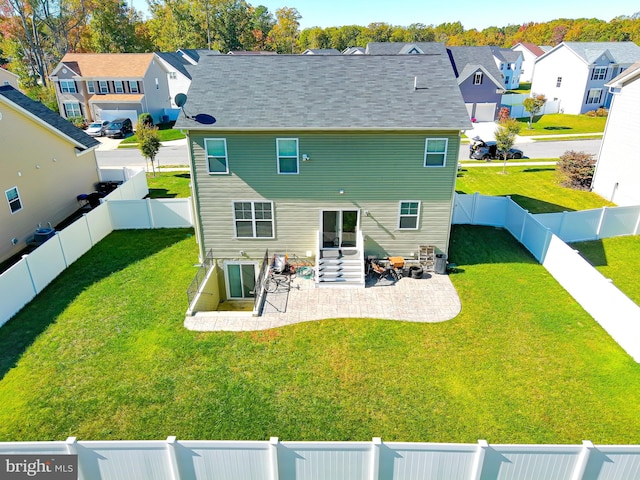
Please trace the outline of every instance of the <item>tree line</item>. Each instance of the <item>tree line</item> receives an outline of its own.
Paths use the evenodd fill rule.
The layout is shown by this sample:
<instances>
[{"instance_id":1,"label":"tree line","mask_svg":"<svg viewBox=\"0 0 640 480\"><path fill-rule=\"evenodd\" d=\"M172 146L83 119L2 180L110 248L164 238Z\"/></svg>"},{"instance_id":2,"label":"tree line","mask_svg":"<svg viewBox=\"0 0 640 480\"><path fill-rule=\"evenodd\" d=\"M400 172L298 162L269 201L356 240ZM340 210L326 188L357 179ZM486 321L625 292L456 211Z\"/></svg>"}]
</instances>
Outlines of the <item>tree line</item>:
<instances>
[{"instance_id":1,"label":"tree line","mask_svg":"<svg viewBox=\"0 0 640 480\"><path fill-rule=\"evenodd\" d=\"M300 29L301 14L294 8L283 7L272 13L264 5L254 6L243 0L148 0L149 18L129 6L125 0L0 0L0 65L19 75L21 85L32 97L41 99L53 93L47 88L49 75L66 52L93 52L100 53L174 51L181 48L196 49L215 49L225 53L234 50L265 50L285 54L300 53L307 49L336 49L340 51L352 46L365 47L368 42L443 42L451 46L493 45L507 47L523 42L553 46L563 41L633 41L640 44L640 12L606 21L595 19L559 19L548 22L466 30L459 21L437 25L417 23L407 26L395 26L384 22L372 23L367 26L352 25L337 27Z\"/></svg>"}]
</instances>

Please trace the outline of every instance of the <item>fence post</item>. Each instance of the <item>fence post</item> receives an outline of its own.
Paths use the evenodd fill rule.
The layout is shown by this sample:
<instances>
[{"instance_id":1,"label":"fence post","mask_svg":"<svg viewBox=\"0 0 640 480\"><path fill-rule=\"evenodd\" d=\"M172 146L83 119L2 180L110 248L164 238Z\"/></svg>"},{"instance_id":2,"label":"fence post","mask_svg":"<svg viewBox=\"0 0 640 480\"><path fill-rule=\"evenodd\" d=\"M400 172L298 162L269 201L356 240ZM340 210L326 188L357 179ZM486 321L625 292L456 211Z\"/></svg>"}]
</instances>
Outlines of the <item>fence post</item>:
<instances>
[{"instance_id":1,"label":"fence post","mask_svg":"<svg viewBox=\"0 0 640 480\"><path fill-rule=\"evenodd\" d=\"M638 235L640 227L640 208L638 208L638 216L634 230L634 235Z\"/></svg>"},{"instance_id":2,"label":"fence post","mask_svg":"<svg viewBox=\"0 0 640 480\"><path fill-rule=\"evenodd\" d=\"M568 213L567 211L563 211L561 216L560 225L559 223L558 229L557 236L564 241L564 236L562 233L563 227L565 222L565 218L566 218Z\"/></svg>"},{"instance_id":3,"label":"fence post","mask_svg":"<svg viewBox=\"0 0 640 480\"><path fill-rule=\"evenodd\" d=\"M147 208L150 226L151 230L155 228L155 223L152 209L151 200L150 198L147 198Z\"/></svg>"},{"instance_id":4,"label":"fence post","mask_svg":"<svg viewBox=\"0 0 640 480\"><path fill-rule=\"evenodd\" d=\"M474 225L476 224L475 221L476 203L479 196L479 192L475 192L473 196L473 199L471 211L471 224Z\"/></svg>"},{"instance_id":5,"label":"fence post","mask_svg":"<svg viewBox=\"0 0 640 480\"><path fill-rule=\"evenodd\" d=\"M89 478L84 472L80 456L78 449L77 438L75 437L68 437L65 442L68 455L77 455L77 464L78 470L77 474L79 480L84 480Z\"/></svg>"},{"instance_id":6,"label":"fence post","mask_svg":"<svg viewBox=\"0 0 640 480\"><path fill-rule=\"evenodd\" d=\"M170 467L171 476L173 480L180 480L181 476L180 477L179 464L177 454L175 450L177 445L176 436L168 436L166 440L167 446L168 459Z\"/></svg>"},{"instance_id":7,"label":"fence post","mask_svg":"<svg viewBox=\"0 0 640 480\"><path fill-rule=\"evenodd\" d=\"M520 235L518 239L520 243L523 243L523 241L526 225L527 219L528 219L530 215L528 211L524 209L523 216L522 226L521 228Z\"/></svg>"},{"instance_id":8,"label":"fence post","mask_svg":"<svg viewBox=\"0 0 640 480\"><path fill-rule=\"evenodd\" d=\"M33 290L36 295L39 293L36 286L30 267L28 258L29 256L30 255L26 254L22 256L22 258L25 262Z\"/></svg>"},{"instance_id":9,"label":"fence post","mask_svg":"<svg viewBox=\"0 0 640 480\"><path fill-rule=\"evenodd\" d=\"M483 467L487 449L489 448L489 443L485 440L478 440L478 445L471 470L471 480L479 480L481 479Z\"/></svg>"},{"instance_id":10,"label":"fence post","mask_svg":"<svg viewBox=\"0 0 640 480\"><path fill-rule=\"evenodd\" d=\"M382 442L381 437L373 437L372 440L371 456L370 471L370 480L378 480L379 474L380 457Z\"/></svg>"},{"instance_id":11,"label":"fence post","mask_svg":"<svg viewBox=\"0 0 640 480\"><path fill-rule=\"evenodd\" d=\"M600 239L600 235L602 226L603 224L607 209L606 205L605 207L602 207L601 212L600 218L598 224L596 231L596 240Z\"/></svg>"},{"instance_id":12,"label":"fence post","mask_svg":"<svg viewBox=\"0 0 640 480\"><path fill-rule=\"evenodd\" d=\"M583 442L582 449L579 455L577 460L573 471L571 476L571 480L582 480L584 476L591 451L595 449L594 445L591 441L585 440Z\"/></svg>"},{"instance_id":13,"label":"fence post","mask_svg":"<svg viewBox=\"0 0 640 480\"><path fill-rule=\"evenodd\" d=\"M68 264L64 250L64 245L63 247L62 241L60 236L60 232L55 232L55 235L58 240L59 245L60 247L63 260L65 267L65 269L68 268L69 264Z\"/></svg>"},{"instance_id":14,"label":"fence post","mask_svg":"<svg viewBox=\"0 0 640 480\"><path fill-rule=\"evenodd\" d=\"M270 437L269 443L270 457L270 476L271 480L279 480L278 454L278 446L280 442L278 437Z\"/></svg>"},{"instance_id":15,"label":"fence post","mask_svg":"<svg viewBox=\"0 0 640 480\"><path fill-rule=\"evenodd\" d=\"M85 213L82 215L85 220L86 228L87 226L87 231L89 238L91 246L94 246L93 238L92 238L90 225L88 219L88 217L86 213Z\"/></svg>"}]
</instances>

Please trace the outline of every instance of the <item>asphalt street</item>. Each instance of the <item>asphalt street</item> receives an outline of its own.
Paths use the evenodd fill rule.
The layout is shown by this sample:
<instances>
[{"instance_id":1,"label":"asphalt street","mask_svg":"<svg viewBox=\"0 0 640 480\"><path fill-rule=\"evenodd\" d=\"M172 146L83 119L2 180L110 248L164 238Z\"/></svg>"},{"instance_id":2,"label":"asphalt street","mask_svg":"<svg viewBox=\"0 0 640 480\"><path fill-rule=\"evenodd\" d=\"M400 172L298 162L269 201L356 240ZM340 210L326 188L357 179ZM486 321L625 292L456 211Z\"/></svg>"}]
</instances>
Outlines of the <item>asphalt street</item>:
<instances>
[{"instance_id":1,"label":"asphalt street","mask_svg":"<svg viewBox=\"0 0 640 480\"><path fill-rule=\"evenodd\" d=\"M568 150L576 150L597 155L602 140L572 140L570 141L554 141L530 142L514 145L524 152L524 159L557 158ZM101 167L145 166L148 164L137 148L111 149L101 147L96 152L98 163ZM177 141L161 147L156 160L156 166L164 167L189 165L186 141ZM459 159L463 160L468 159L469 145L461 145Z\"/></svg>"}]
</instances>

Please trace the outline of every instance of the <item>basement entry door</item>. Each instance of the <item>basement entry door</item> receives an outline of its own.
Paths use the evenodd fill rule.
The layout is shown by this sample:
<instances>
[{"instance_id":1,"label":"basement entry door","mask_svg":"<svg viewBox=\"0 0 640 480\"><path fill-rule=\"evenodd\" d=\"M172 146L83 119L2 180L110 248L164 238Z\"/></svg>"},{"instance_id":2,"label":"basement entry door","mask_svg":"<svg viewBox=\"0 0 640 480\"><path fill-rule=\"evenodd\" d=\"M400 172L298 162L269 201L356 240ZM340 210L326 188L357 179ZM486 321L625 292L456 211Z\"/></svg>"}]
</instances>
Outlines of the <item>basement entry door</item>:
<instances>
[{"instance_id":1,"label":"basement entry door","mask_svg":"<svg viewBox=\"0 0 640 480\"><path fill-rule=\"evenodd\" d=\"M238 299L243 298L253 298L254 294L256 278L256 263L249 263L231 262L226 264L226 280L228 298L234 298Z\"/></svg>"},{"instance_id":2,"label":"basement entry door","mask_svg":"<svg viewBox=\"0 0 640 480\"><path fill-rule=\"evenodd\" d=\"M358 225L359 210L323 210L321 214L322 216L321 221L323 249L340 248L355 248Z\"/></svg>"}]
</instances>

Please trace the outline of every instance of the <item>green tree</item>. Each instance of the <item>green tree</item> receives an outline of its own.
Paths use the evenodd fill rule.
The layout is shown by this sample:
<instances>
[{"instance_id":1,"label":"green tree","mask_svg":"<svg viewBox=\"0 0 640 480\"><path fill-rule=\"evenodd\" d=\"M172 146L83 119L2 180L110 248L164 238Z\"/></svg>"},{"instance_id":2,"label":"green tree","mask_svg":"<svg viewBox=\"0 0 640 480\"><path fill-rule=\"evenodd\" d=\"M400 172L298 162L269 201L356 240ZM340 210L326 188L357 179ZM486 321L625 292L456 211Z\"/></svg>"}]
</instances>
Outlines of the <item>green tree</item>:
<instances>
[{"instance_id":1,"label":"green tree","mask_svg":"<svg viewBox=\"0 0 640 480\"><path fill-rule=\"evenodd\" d=\"M494 138L495 136L497 150L503 155L503 169L502 173L506 174L506 164L509 150L513 147L516 137L520 130L520 123L515 119L509 118L502 121L494 132Z\"/></svg>"},{"instance_id":2,"label":"green tree","mask_svg":"<svg viewBox=\"0 0 640 480\"><path fill-rule=\"evenodd\" d=\"M528 124L528 128L531 129L532 127L533 117L538 114L546 103L546 97L542 94L538 94L532 93L532 95L524 100L523 105L526 111L529 112L530 116Z\"/></svg>"},{"instance_id":3,"label":"green tree","mask_svg":"<svg viewBox=\"0 0 640 480\"><path fill-rule=\"evenodd\" d=\"M144 123L138 123L136 134L138 141L138 147L144 157L151 163L153 173L154 177L156 174L154 161L161 145L159 138L157 127L148 125Z\"/></svg>"},{"instance_id":4,"label":"green tree","mask_svg":"<svg viewBox=\"0 0 640 480\"><path fill-rule=\"evenodd\" d=\"M267 44L273 50L279 53L296 53L297 40L299 33L299 21L302 17L295 8L284 7L276 10L277 21L270 32Z\"/></svg>"},{"instance_id":5,"label":"green tree","mask_svg":"<svg viewBox=\"0 0 640 480\"><path fill-rule=\"evenodd\" d=\"M137 51L136 23L141 21L134 9L129 8L126 2L122 0L105 0L93 10L89 24L89 32L92 50L97 53L127 53Z\"/></svg>"}]
</instances>

